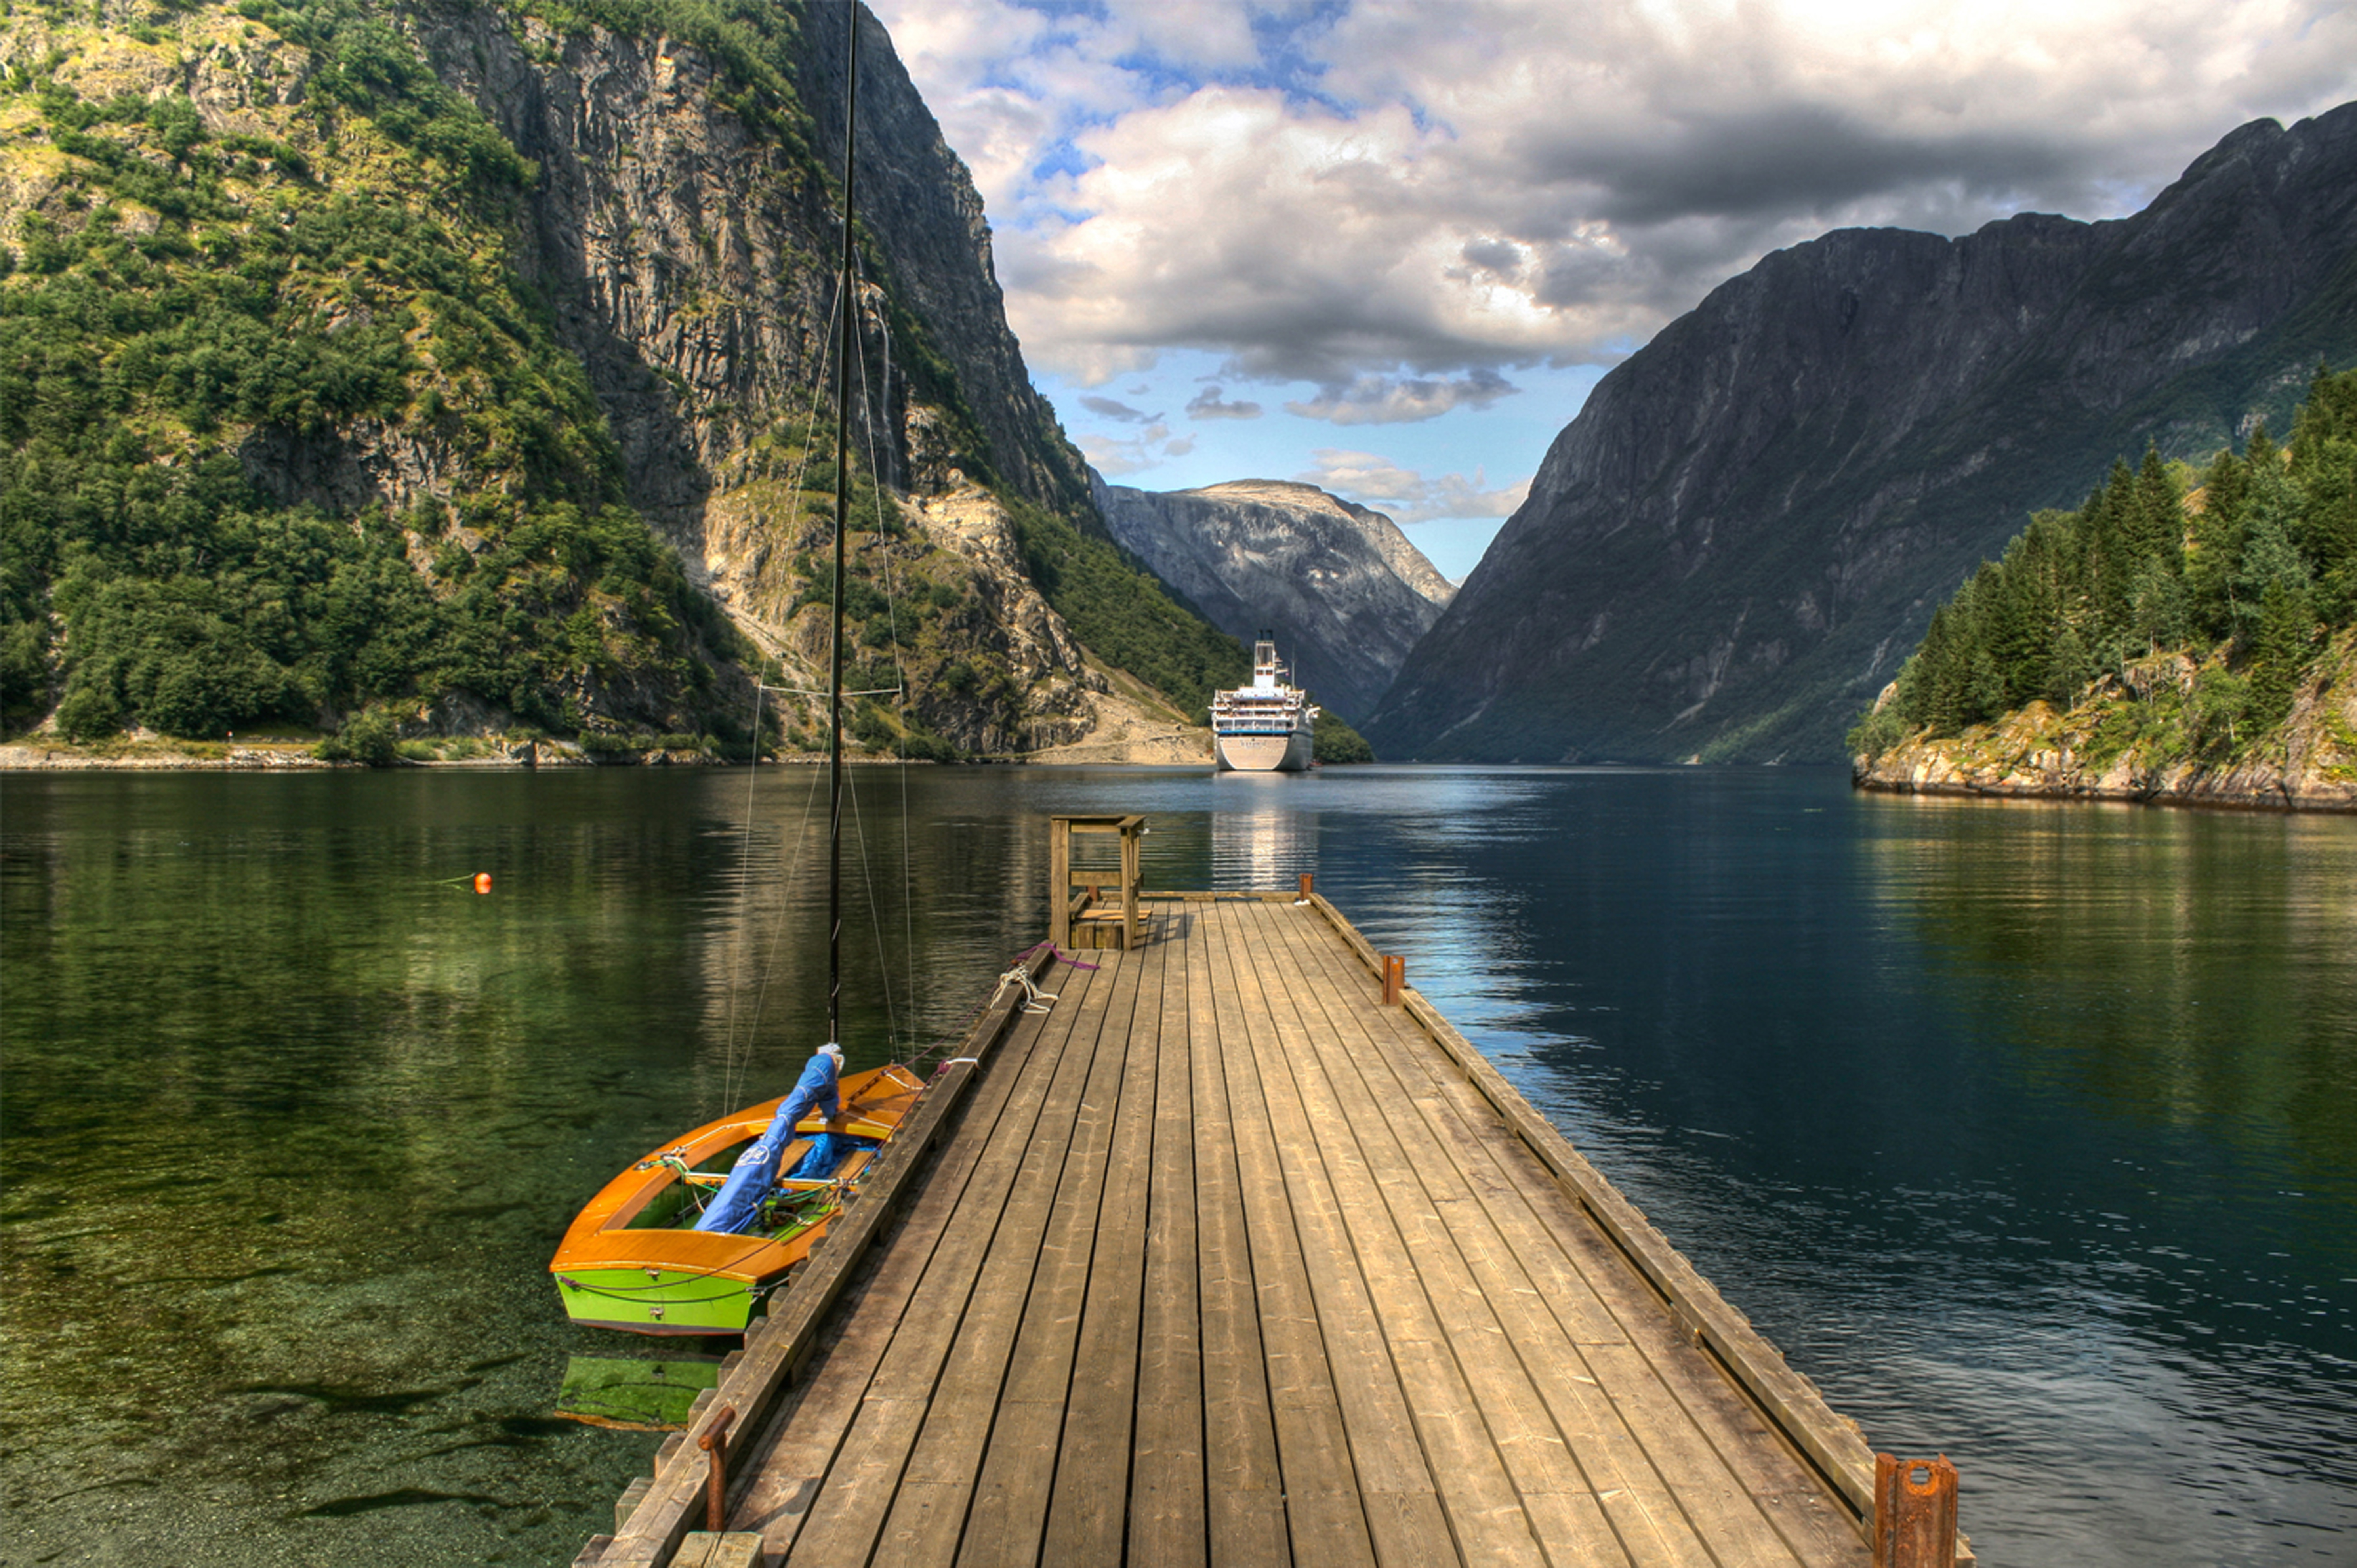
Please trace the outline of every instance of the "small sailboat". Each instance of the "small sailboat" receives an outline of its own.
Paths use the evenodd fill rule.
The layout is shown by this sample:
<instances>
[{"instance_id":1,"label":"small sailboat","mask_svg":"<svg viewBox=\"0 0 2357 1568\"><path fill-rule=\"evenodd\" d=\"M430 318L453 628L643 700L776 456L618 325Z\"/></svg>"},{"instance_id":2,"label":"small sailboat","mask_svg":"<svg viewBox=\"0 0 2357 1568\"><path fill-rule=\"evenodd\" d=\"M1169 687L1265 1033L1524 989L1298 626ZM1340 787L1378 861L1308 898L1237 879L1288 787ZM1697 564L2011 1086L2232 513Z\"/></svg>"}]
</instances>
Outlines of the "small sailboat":
<instances>
[{"instance_id":1,"label":"small sailboat","mask_svg":"<svg viewBox=\"0 0 2357 1568\"><path fill-rule=\"evenodd\" d=\"M568 1314L576 1322L653 1335L741 1335L759 1304L809 1254L924 1091L927 1081L906 1066L890 1065L840 1078L844 681L843 611L846 560L850 374L856 352L853 193L858 28L855 16L851 34L843 188L845 204L836 395L833 645L829 692L830 739L829 972L826 1040L793 1092L716 1119L645 1155L609 1181L576 1219L549 1264ZM839 1114L821 1112L839 1096Z\"/></svg>"},{"instance_id":2,"label":"small sailboat","mask_svg":"<svg viewBox=\"0 0 2357 1568\"><path fill-rule=\"evenodd\" d=\"M842 1116L832 1119L814 1113L797 1118L780 1155L746 1159L771 1133L783 1096L713 1121L648 1154L612 1179L577 1215L550 1264L569 1316L582 1324L655 1335L741 1335L762 1297L811 1252L863 1174L923 1092L925 1081L904 1066L888 1066L845 1077L841 1081ZM752 1219L743 1230L698 1229L737 1171L764 1165L779 1172L751 1196Z\"/></svg>"}]
</instances>

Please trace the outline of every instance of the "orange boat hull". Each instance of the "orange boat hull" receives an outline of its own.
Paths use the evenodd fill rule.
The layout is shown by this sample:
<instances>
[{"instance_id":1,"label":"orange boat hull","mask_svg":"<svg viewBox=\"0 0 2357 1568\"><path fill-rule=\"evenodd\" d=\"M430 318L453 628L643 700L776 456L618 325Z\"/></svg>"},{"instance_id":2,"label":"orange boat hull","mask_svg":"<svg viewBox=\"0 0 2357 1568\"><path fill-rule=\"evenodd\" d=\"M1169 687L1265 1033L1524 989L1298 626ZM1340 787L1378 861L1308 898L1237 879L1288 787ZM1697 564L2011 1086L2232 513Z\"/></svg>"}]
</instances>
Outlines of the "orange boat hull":
<instances>
[{"instance_id":1,"label":"orange boat hull","mask_svg":"<svg viewBox=\"0 0 2357 1568\"><path fill-rule=\"evenodd\" d=\"M695 1170L761 1135L782 1101L775 1098L714 1121L651 1152L616 1176L579 1212L549 1264L568 1314L576 1322L652 1335L741 1334L761 1301L823 1236L840 1208L840 1194L882 1150L856 1153L838 1172L833 1192L817 1192L794 1222L771 1234L719 1234L690 1230L695 1208L682 1190L683 1179L667 1157ZM878 1141L886 1146L923 1090L925 1082L906 1068L889 1066L846 1076L841 1083L843 1114L833 1120L812 1115L796 1123L797 1135L833 1132ZM675 1209L680 1224L642 1222L651 1208ZM790 1168L799 1154L791 1146L780 1168Z\"/></svg>"}]
</instances>

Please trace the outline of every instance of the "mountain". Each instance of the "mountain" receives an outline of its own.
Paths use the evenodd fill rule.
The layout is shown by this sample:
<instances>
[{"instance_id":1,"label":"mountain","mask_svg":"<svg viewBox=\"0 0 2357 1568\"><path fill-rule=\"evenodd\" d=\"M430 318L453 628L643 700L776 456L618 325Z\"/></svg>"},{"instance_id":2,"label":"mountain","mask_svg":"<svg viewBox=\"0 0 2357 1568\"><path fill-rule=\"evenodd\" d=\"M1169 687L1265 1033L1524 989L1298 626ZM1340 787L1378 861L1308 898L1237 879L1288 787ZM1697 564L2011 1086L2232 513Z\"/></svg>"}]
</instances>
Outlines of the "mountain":
<instances>
[{"instance_id":1,"label":"mountain","mask_svg":"<svg viewBox=\"0 0 2357 1568\"><path fill-rule=\"evenodd\" d=\"M2266 413L2281 424L2320 359L2357 357L2357 104L2286 128L2266 120L2236 129L2134 218L2096 223L2023 214L1960 239L1889 230L1845 230L1776 253L1719 288L1603 379L1548 453L1530 491L1364 727L1383 754L1437 758L1829 761L1843 757L1842 733L1921 638L1934 607L2040 508L2077 505L2123 452L2205 457Z\"/></svg>"},{"instance_id":2,"label":"mountain","mask_svg":"<svg viewBox=\"0 0 2357 1568\"><path fill-rule=\"evenodd\" d=\"M1224 631L1245 642L1272 630L1297 679L1347 719L1371 713L1409 651L1432 625L1456 591L1386 516L1305 484L1252 478L1169 493L1106 485L1091 471L1096 505L1113 536Z\"/></svg>"},{"instance_id":3,"label":"mountain","mask_svg":"<svg viewBox=\"0 0 2357 1568\"><path fill-rule=\"evenodd\" d=\"M536 727L620 747L635 736L742 731L756 670L788 688L823 684L834 435L823 383L834 333L845 27L860 26L860 363L852 417L854 687L909 686L907 707L863 704L862 739L921 753L1025 753L1080 740L1153 695L1107 675L1123 668L1185 706L1234 673L1243 653L1123 559L1093 513L1083 464L1031 385L1002 310L980 199L871 15L850 4L592 0L587 5L243 0L155 9L20 4L0 25L0 671L7 728L56 710L60 728L97 737L133 725L198 737L276 721L335 727L363 709L391 714L408 735ZM820 706L803 699L779 714L784 741L807 740Z\"/></svg>"}]
</instances>

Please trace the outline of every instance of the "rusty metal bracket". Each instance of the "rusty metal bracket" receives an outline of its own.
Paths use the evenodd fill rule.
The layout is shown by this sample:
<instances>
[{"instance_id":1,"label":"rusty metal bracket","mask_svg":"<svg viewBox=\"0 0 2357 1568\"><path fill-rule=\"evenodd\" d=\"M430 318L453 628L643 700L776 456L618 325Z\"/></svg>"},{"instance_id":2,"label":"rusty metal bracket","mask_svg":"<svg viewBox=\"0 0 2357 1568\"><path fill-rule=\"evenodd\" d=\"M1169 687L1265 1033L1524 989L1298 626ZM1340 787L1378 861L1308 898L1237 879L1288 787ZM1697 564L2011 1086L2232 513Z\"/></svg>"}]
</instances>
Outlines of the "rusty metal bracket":
<instances>
[{"instance_id":1,"label":"rusty metal bracket","mask_svg":"<svg viewBox=\"0 0 2357 1568\"><path fill-rule=\"evenodd\" d=\"M1929 1460L1903 1460L1878 1452L1872 1544L1874 1568L1951 1568L1956 1560L1958 1472L1943 1455Z\"/></svg>"}]
</instances>

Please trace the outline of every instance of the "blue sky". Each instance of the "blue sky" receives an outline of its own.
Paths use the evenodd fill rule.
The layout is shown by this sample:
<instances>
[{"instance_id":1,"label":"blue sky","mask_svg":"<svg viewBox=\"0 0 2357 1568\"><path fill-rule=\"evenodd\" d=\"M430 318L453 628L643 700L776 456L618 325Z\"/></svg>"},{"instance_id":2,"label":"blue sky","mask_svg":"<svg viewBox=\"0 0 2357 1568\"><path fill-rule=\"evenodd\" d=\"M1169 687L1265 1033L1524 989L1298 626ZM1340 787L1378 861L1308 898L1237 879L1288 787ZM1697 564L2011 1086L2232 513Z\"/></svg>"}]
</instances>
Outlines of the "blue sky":
<instances>
[{"instance_id":1,"label":"blue sky","mask_svg":"<svg viewBox=\"0 0 2357 1568\"><path fill-rule=\"evenodd\" d=\"M1244 478L1305 479L1393 515L1447 575L1466 575L1598 376L1721 282L1771 251L1846 224L1895 225L1954 234L2024 209L2098 220L2134 211L2226 131L2258 116L2291 120L2357 97L2357 7L2303 0L871 0L899 55L984 194L1006 308L1034 378L1077 443L1111 481L1165 490Z\"/></svg>"}]
</instances>

